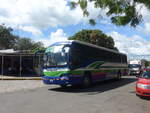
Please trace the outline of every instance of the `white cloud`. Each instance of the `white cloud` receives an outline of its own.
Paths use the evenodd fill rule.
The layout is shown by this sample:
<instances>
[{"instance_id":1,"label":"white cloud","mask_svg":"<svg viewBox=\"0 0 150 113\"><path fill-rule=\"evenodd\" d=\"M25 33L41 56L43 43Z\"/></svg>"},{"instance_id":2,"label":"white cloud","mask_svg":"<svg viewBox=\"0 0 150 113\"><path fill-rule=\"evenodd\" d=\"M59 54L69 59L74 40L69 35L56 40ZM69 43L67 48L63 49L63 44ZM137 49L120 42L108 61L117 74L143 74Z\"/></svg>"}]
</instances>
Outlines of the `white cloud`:
<instances>
[{"instance_id":1,"label":"white cloud","mask_svg":"<svg viewBox=\"0 0 150 113\"><path fill-rule=\"evenodd\" d=\"M67 36L66 35L62 29L58 29L56 32L52 32L50 35L50 38L52 42L51 43L58 41L66 41L67 40Z\"/></svg>"},{"instance_id":2,"label":"white cloud","mask_svg":"<svg viewBox=\"0 0 150 113\"><path fill-rule=\"evenodd\" d=\"M143 27L139 27L138 30L143 33L149 35L150 35L150 22L146 22L146 24L145 22Z\"/></svg>"},{"instance_id":3,"label":"white cloud","mask_svg":"<svg viewBox=\"0 0 150 113\"><path fill-rule=\"evenodd\" d=\"M72 11L68 5L66 0L24 0L0 0L0 23L5 23L5 24L14 28L23 28L23 30L30 31L32 32L32 30L24 29L26 28L35 29L35 28L39 30L48 28L49 27L53 27L69 25L74 25L79 23L82 19L83 18L81 10L79 7Z\"/></svg>"},{"instance_id":4,"label":"white cloud","mask_svg":"<svg viewBox=\"0 0 150 113\"><path fill-rule=\"evenodd\" d=\"M19 29L21 29L21 30L33 33L33 35L38 36L40 35L41 37L42 33L39 29L38 29L32 26L20 26Z\"/></svg>"},{"instance_id":5,"label":"white cloud","mask_svg":"<svg viewBox=\"0 0 150 113\"><path fill-rule=\"evenodd\" d=\"M94 4L93 2L89 2L88 5L88 11L90 12L90 16L88 17L83 17L83 15L82 10L78 7L73 10L71 9L70 8L68 4L69 0L24 0L0 0L0 24L3 23L5 23L5 25L9 26L15 29L20 29L24 31L31 32L34 34L41 34L43 29L47 29L49 27L55 27L71 25L75 25L80 23L81 22L86 22L87 25L87 23L89 18L97 18L99 15L100 14L104 16L105 18L105 15L106 11L101 9L94 8ZM74 0L72 1L76 1L78 0Z\"/></svg>"},{"instance_id":6,"label":"white cloud","mask_svg":"<svg viewBox=\"0 0 150 113\"><path fill-rule=\"evenodd\" d=\"M146 22L150 22L150 18L149 20L150 16L150 9L149 9L145 6L143 5L138 6L141 8L140 13L142 14L144 22L145 21Z\"/></svg>"},{"instance_id":7,"label":"white cloud","mask_svg":"<svg viewBox=\"0 0 150 113\"><path fill-rule=\"evenodd\" d=\"M145 23L145 31L149 33L150 35L150 21L149 23Z\"/></svg>"},{"instance_id":8,"label":"white cloud","mask_svg":"<svg viewBox=\"0 0 150 113\"><path fill-rule=\"evenodd\" d=\"M137 35L131 36L133 37L128 37L124 35L119 34L118 32L113 31L109 33L106 33L110 36L112 36L115 42L115 46L120 50L118 51L125 53L129 55L149 55L150 53L150 45L148 41Z\"/></svg>"},{"instance_id":9,"label":"white cloud","mask_svg":"<svg viewBox=\"0 0 150 113\"><path fill-rule=\"evenodd\" d=\"M141 14L142 14L143 22L143 26L138 26L137 29L138 31L148 35L150 34L150 9L149 9L145 6L142 4L138 4L137 7L138 12Z\"/></svg>"},{"instance_id":10,"label":"white cloud","mask_svg":"<svg viewBox=\"0 0 150 113\"><path fill-rule=\"evenodd\" d=\"M46 47L55 42L62 41L67 41L67 37L66 33L63 33L65 32L61 29L57 29L57 31L56 32L52 32L49 37L50 38L45 39L41 39L39 40L38 38L38 41L40 41L44 43L45 47Z\"/></svg>"}]
</instances>

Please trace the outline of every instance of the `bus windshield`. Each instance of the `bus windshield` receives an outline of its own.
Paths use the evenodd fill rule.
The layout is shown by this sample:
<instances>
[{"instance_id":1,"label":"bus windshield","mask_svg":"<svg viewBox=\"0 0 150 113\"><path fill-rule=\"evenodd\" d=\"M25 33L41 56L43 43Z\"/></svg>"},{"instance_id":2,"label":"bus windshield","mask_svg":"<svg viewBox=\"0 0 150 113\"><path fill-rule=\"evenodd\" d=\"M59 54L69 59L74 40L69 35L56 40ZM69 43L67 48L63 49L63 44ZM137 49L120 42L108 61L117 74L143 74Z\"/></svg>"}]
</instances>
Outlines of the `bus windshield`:
<instances>
[{"instance_id":1,"label":"bus windshield","mask_svg":"<svg viewBox=\"0 0 150 113\"><path fill-rule=\"evenodd\" d=\"M140 68L140 65L138 64L129 64L129 68Z\"/></svg>"},{"instance_id":2,"label":"bus windshield","mask_svg":"<svg viewBox=\"0 0 150 113\"><path fill-rule=\"evenodd\" d=\"M68 61L69 46L63 45L54 45L56 46L51 46L48 48L47 49L44 56L44 67L53 67L66 66Z\"/></svg>"}]
</instances>

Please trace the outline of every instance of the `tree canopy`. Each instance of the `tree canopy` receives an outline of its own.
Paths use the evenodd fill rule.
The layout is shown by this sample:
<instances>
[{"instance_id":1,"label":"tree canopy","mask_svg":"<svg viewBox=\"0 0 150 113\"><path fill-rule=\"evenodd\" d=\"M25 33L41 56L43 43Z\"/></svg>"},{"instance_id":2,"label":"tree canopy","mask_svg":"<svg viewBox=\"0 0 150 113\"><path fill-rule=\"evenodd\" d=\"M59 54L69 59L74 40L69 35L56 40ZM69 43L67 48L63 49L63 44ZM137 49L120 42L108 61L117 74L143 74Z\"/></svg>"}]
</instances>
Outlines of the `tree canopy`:
<instances>
[{"instance_id":1,"label":"tree canopy","mask_svg":"<svg viewBox=\"0 0 150 113\"><path fill-rule=\"evenodd\" d=\"M13 48L13 46L16 42L18 38L18 37L12 34L12 29L10 28L8 28L2 25L0 25L0 49L6 49Z\"/></svg>"},{"instance_id":2,"label":"tree canopy","mask_svg":"<svg viewBox=\"0 0 150 113\"><path fill-rule=\"evenodd\" d=\"M93 44L104 47L111 49L119 51L118 50L114 45L115 45L113 38L104 34L102 31L98 30L84 30L86 29L82 30L74 34L73 36L69 37L69 40L77 40L90 43Z\"/></svg>"},{"instance_id":3,"label":"tree canopy","mask_svg":"<svg viewBox=\"0 0 150 113\"><path fill-rule=\"evenodd\" d=\"M97 8L108 9L107 13L106 11L107 16L110 16L111 20L111 22L115 24L120 26L121 25L125 25L129 24L134 27L135 27L142 22L142 15L137 8L138 3L139 4L142 4L146 6L149 10L150 8L150 0L78 0L78 2L70 2L71 6L71 8L74 8L79 5L81 8L83 12L84 17L85 16L89 16L89 13L87 7L89 2L93 2L94 3L94 7ZM90 24L94 25L96 24L95 19L92 19L92 17L89 21Z\"/></svg>"},{"instance_id":4,"label":"tree canopy","mask_svg":"<svg viewBox=\"0 0 150 113\"><path fill-rule=\"evenodd\" d=\"M146 59L141 59L142 63L143 61L145 65L145 67L150 66L150 61L149 61Z\"/></svg>"},{"instance_id":5,"label":"tree canopy","mask_svg":"<svg viewBox=\"0 0 150 113\"><path fill-rule=\"evenodd\" d=\"M35 42L29 38L19 38L14 46L15 49L18 50L32 50L33 52L39 49L44 49L43 44L40 42Z\"/></svg>"},{"instance_id":6,"label":"tree canopy","mask_svg":"<svg viewBox=\"0 0 150 113\"><path fill-rule=\"evenodd\" d=\"M0 25L0 49L8 49L23 50L31 50L29 51L34 52L38 50L44 50L44 48L43 43L39 42L36 42L29 38L25 38L17 36L12 33L13 29L5 26L4 25Z\"/></svg>"}]
</instances>

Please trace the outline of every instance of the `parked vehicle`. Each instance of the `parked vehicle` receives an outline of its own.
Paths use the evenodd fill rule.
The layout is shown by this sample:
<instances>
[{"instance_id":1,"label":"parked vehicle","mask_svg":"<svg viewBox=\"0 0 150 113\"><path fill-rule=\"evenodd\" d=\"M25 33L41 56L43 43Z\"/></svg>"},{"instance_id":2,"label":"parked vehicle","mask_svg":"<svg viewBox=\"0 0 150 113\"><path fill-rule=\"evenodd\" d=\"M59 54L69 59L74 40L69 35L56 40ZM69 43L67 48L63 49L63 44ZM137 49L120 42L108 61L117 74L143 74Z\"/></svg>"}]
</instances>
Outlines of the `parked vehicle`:
<instances>
[{"instance_id":1,"label":"parked vehicle","mask_svg":"<svg viewBox=\"0 0 150 113\"><path fill-rule=\"evenodd\" d=\"M136 94L140 96L149 96L150 98L150 70L148 71L144 71L139 77L136 83Z\"/></svg>"},{"instance_id":2,"label":"parked vehicle","mask_svg":"<svg viewBox=\"0 0 150 113\"><path fill-rule=\"evenodd\" d=\"M125 74L125 72L127 69L127 56L117 51L116 51L102 47L101 47L91 44L79 41L68 41L64 42L58 42L53 44L46 49L44 57L44 63L43 72L44 76L42 78L44 83L47 84L56 84L61 86L64 87L67 85L71 85L82 84L86 87L87 86L94 82L101 81L109 79L121 79L121 76Z\"/></svg>"},{"instance_id":3,"label":"parked vehicle","mask_svg":"<svg viewBox=\"0 0 150 113\"><path fill-rule=\"evenodd\" d=\"M130 60L128 63L129 71L129 75L134 75L139 76L142 72L145 67L145 62L141 60Z\"/></svg>"},{"instance_id":4,"label":"parked vehicle","mask_svg":"<svg viewBox=\"0 0 150 113\"><path fill-rule=\"evenodd\" d=\"M146 66L148 67L145 67L143 71L150 71L150 66Z\"/></svg>"}]
</instances>

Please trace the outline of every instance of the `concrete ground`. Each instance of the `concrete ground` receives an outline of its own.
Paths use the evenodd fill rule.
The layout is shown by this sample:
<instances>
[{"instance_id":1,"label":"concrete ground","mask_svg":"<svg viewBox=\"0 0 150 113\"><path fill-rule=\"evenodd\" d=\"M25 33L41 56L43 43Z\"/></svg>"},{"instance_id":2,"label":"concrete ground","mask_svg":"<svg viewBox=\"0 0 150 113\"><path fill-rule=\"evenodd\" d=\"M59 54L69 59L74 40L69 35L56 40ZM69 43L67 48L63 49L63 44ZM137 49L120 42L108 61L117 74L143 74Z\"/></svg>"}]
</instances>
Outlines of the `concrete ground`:
<instances>
[{"instance_id":1,"label":"concrete ground","mask_svg":"<svg viewBox=\"0 0 150 113\"><path fill-rule=\"evenodd\" d=\"M6 92L0 93L0 113L150 113L150 99L148 98L142 99L136 96L135 93L135 84L136 78L134 77L125 77L120 81L114 81L114 80L102 82L92 86L91 88L87 88L85 89L77 87L69 87L65 89L63 89L58 86L54 85L48 86L42 85L40 81L36 82L35 82L30 81L22 82L22 84L27 85L34 88L15 90L10 92ZM10 83L10 87L13 84L20 85L21 83L15 83ZM38 87L33 87L33 86L37 86ZM0 85L3 84L2 82Z\"/></svg>"},{"instance_id":2,"label":"concrete ground","mask_svg":"<svg viewBox=\"0 0 150 113\"><path fill-rule=\"evenodd\" d=\"M0 75L0 80L41 80L41 77L26 77L12 76L8 76Z\"/></svg>"},{"instance_id":3,"label":"concrete ground","mask_svg":"<svg viewBox=\"0 0 150 113\"><path fill-rule=\"evenodd\" d=\"M44 87L45 85L41 82L43 81L37 80L0 80L0 93L13 92L21 90L36 89L34 88Z\"/></svg>"}]
</instances>

